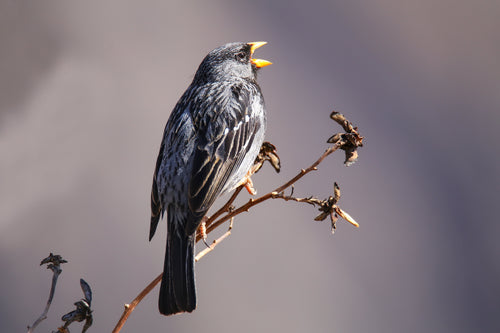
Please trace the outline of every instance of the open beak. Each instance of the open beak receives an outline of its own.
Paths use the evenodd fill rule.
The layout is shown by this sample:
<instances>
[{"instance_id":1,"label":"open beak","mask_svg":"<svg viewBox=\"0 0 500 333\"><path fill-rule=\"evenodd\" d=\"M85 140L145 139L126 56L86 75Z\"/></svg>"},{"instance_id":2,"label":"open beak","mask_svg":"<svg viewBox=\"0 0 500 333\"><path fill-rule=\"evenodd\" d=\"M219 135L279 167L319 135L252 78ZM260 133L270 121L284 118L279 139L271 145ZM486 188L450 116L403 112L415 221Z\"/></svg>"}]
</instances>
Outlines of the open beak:
<instances>
[{"instance_id":1,"label":"open beak","mask_svg":"<svg viewBox=\"0 0 500 333\"><path fill-rule=\"evenodd\" d=\"M261 59L257 59L251 58L250 62L258 68L264 67L272 64L272 62L265 60ZM251 42L247 44L251 46L251 56L253 56L254 51L264 45L268 43L266 42L261 41L259 42Z\"/></svg>"}]
</instances>

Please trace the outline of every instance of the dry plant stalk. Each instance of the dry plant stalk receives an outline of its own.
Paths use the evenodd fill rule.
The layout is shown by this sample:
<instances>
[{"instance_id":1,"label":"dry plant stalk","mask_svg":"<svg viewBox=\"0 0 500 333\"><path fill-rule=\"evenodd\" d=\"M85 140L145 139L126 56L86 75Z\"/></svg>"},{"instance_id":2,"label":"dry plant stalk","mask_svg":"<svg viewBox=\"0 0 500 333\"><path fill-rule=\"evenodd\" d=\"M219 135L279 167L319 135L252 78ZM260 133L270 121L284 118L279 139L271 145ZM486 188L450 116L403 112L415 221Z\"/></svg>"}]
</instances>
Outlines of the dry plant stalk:
<instances>
[{"instance_id":1,"label":"dry plant stalk","mask_svg":"<svg viewBox=\"0 0 500 333\"><path fill-rule=\"evenodd\" d=\"M61 320L65 321L64 326L58 328L58 330L52 333L69 333L68 327L71 323L76 321L79 322L86 320L82 333L85 333L88 328L92 325L92 311L90 308L92 297L92 292L90 287L86 281L80 278L80 285L84 294L84 298L74 304L76 309L64 315ZM41 261L40 265L47 264L47 269L53 270L53 275L50 293L45 309L38 319L30 326L28 326L28 333L32 333L41 322L47 318L48 311L52 303L58 278L62 271L60 265L68 262L63 259L61 255L55 255L51 252L49 256Z\"/></svg>"},{"instance_id":2,"label":"dry plant stalk","mask_svg":"<svg viewBox=\"0 0 500 333\"><path fill-rule=\"evenodd\" d=\"M83 292L84 296L81 300L74 303L76 309L64 315L60 318L65 322L63 326L59 327L57 331L52 333L69 333L68 327L74 322L80 322L85 321L84 325L82 329L82 333L85 333L92 324L93 323L93 319L91 307L92 297L92 293L91 289L89 285L84 279L80 279L80 285Z\"/></svg>"},{"instance_id":3,"label":"dry plant stalk","mask_svg":"<svg viewBox=\"0 0 500 333\"><path fill-rule=\"evenodd\" d=\"M50 253L49 256L41 261L40 266L44 264L48 264L46 268L52 270L53 274L51 287L48 300L45 308L43 312L37 320L30 326L28 326L28 333L33 332L35 328L39 325L41 321L46 320L48 312L52 302L57 282L59 276L62 272L60 265L68 262L59 255L55 255L52 253Z\"/></svg>"},{"instance_id":4,"label":"dry plant stalk","mask_svg":"<svg viewBox=\"0 0 500 333\"><path fill-rule=\"evenodd\" d=\"M320 200L314 197L302 198L293 197L293 185L307 174L316 170L318 165L328 156L339 149L346 151L344 164L348 166L354 163L358 158L357 148L362 147L363 138L355 127L340 113L333 111L329 117L341 125L345 132L336 134L329 138L327 142L333 144L313 163L309 167L300 170L298 174L288 181L274 190L255 199L251 198L248 202L235 209L233 203L244 187L243 185L238 187L227 202L211 216L204 219L203 227L198 230L195 241L205 240L205 236L227 221L231 221L227 232L215 240L197 255L195 259L197 261L213 250L215 246L230 235L234 217L269 199L279 199L310 204L317 207L321 213L314 220L321 221L330 216L332 234L335 230L337 221L339 216L356 227L360 225L348 214L337 205L340 198L340 189L335 182L334 187L334 195L324 200ZM262 166L265 161L269 161L276 171L280 171L280 161L275 146L265 141L250 173L256 173ZM132 312L139 303L161 280L163 273L160 273L130 304L126 304L123 314L114 329L113 333L119 332ZM292 186L292 193L287 196L284 191Z\"/></svg>"}]
</instances>

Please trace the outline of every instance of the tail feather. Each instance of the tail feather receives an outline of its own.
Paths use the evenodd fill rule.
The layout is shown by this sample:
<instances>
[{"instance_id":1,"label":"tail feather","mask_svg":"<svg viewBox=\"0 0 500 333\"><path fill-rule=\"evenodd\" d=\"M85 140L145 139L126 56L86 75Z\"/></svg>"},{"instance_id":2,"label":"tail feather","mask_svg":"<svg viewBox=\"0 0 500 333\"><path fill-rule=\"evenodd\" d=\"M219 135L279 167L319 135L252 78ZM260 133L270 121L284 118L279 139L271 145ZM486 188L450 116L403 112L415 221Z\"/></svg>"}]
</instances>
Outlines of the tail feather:
<instances>
[{"instance_id":1,"label":"tail feather","mask_svg":"<svg viewBox=\"0 0 500 333\"><path fill-rule=\"evenodd\" d=\"M181 312L192 312L196 307L196 296L194 266L194 256L195 234L187 235L184 230L184 225L189 221L177 221L174 219L180 219L179 215L174 212L168 212L168 228L167 243L163 275L160 289L159 306L159 312L165 315L169 315Z\"/></svg>"}]
</instances>

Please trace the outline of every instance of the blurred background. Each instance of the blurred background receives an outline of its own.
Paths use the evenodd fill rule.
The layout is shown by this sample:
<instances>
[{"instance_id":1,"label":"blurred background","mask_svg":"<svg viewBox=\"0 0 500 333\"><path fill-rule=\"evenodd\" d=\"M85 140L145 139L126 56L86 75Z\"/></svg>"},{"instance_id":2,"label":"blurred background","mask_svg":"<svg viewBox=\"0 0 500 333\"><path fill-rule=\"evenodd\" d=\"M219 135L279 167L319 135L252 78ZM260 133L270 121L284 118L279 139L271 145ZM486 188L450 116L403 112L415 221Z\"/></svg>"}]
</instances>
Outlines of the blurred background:
<instances>
[{"instance_id":1,"label":"blurred background","mask_svg":"<svg viewBox=\"0 0 500 333\"><path fill-rule=\"evenodd\" d=\"M327 117L333 109L345 114L366 138L357 163L349 168L343 167L343 153L337 153L320 165L320 170L296 184L295 195L328 197L336 180L343 191L340 206L360 222L359 230L341 220L333 237L327 222L314 222L317 211L310 206L270 200L236 219L232 235L197 264L198 309L193 313L164 318L157 311L158 287L135 310L121 332L274 332L500 332L500 226L494 207L499 199L500 85L499 1L406 0L342 1L111 1L1 0L0 5L0 251L1 280L0 323L2 332L21 332L39 316L46 303L52 274L38 263L52 251L70 261L63 268L48 319L37 328L44 333L61 325L60 317L74 308L73 303L82 297L78 278L84 278L93 289L94 324L88 332L110 332L127 304L162 270L167 226L162 222L153 241L148 243L150 186L163 129L174 104L189 84L201 60L212 49L230 41L269 41L256 55L275 63L261 70L259 78L269 111L267 139L277 145L283 170L278 175L268 166L253 178L259 194L267 193L316 159L327 148L326 140L340 128Z\"/></svg>"}]
</instances>

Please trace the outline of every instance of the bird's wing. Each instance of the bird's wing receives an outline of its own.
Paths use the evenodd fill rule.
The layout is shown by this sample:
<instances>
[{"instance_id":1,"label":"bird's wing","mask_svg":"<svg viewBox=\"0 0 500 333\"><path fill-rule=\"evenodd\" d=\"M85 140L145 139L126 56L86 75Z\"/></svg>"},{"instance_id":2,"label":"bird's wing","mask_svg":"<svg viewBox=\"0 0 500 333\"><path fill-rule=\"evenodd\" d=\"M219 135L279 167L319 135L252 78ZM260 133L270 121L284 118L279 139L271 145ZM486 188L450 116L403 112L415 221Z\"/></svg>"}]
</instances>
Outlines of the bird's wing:
<instances>
[{"instance_id":1,"label":"bird's wing","mask_svg":"<svg viewBox=\"0 0 500 333\"><path fill-rule=\"evenodd\" d=\"M163 140L160 149L159 154L157 159L156 166L154 174L153 179L151 194L151 214L150 229L149 240L151 240L155 233L160 217L164 210L161 203L158 190L157 178L157 174L163 159L164 145L165 145Z\"/></svg>"},{"instance_id":2,"label":"bird's wing","mask_svg":"<svg viewBox=\"0 0 500 333\"><path fill-rule=\"evenodd\" d=\"M165 198L161 197L165 195L166 189L161 187L166 185L161 183L161 178L165 178L165 175L159 175L162 171L166 159L175 159L171 162L174 167L181 168L190 155L190 146L192 147L195 135L192 119L188 111L189 109L184 102L184 95L180 102L176 105L165 127L163 138L157 159L155 171L153 176L153 180L151 194L151 213L150 232L149 239L151 240L156 230L159 221L165 210Z\"/></svg>"},{"instance_id":3,"label":"bird's wing","mask_svg":"<svg viewBox=\"0 0 500 333\"><path fill-rule=\"evenodd\" d=\"M245 156L252 146L255 136L262 125L252 108L263 108L263 102L258 87L251 91L240 86L232 86L224 99L215 100L206 106L210 111L204 110L203 122L198 123L198 142L195 148L191 178L189 185L189 205L191 210L196 213L205 213L221 193L227 182L233 182L232 177L240 166Z\"/></svg>"}]
</instances>

